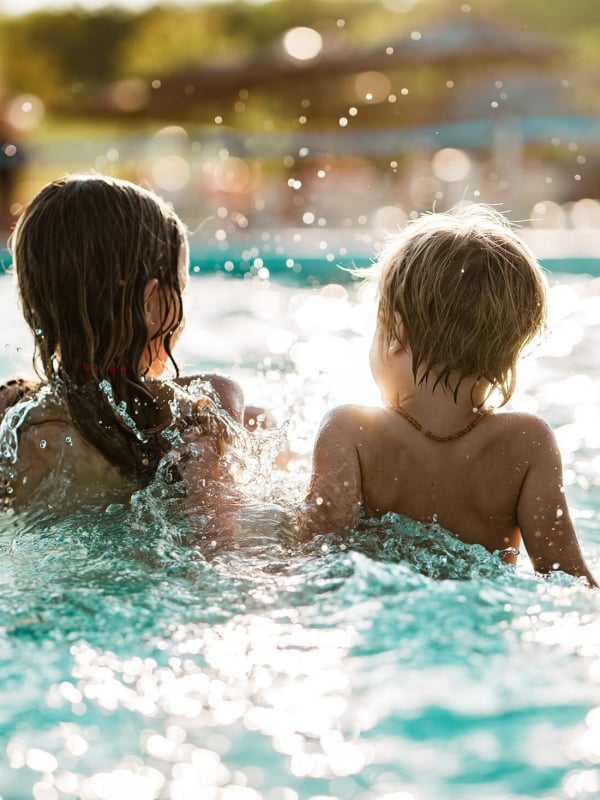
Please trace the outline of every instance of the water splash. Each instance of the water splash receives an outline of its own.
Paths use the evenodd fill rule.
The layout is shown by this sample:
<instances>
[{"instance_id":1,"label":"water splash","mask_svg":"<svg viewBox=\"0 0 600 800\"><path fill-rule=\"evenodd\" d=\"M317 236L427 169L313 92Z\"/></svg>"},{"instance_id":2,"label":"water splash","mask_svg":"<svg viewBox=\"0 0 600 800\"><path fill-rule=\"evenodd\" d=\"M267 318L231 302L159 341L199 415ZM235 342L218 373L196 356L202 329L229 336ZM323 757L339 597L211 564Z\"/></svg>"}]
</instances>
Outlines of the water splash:
<instances>
[{"instance_id":1,"label":"water splash","mask_svg":"<svg viewBox=\"0 0 600 800\"><path fill-rule=\"evenodd\" d=\"M137 427L136 423L127 410L127 404L123 401L117 403L114 397L114 391L111 383L107 380L102 380L99 384L100 389L104 395L110 407L115 415L122 420L140 442L144 443L148 443L148 436Z\"/></svg>"},{"instance_id":2,"label":"water splash","mask_svg":"<svg viewBox=\"0 0 600 800\"><path fill-rule=\"evenodd\" d=\"M30 397L21 400L16 404L7 409L0 424L0 460L5 464L16 464L18 457L19 431L29 414L35 409L41 408L51 395L51 386L43 385L35 394Z\"/></svg>"}]
</instances>

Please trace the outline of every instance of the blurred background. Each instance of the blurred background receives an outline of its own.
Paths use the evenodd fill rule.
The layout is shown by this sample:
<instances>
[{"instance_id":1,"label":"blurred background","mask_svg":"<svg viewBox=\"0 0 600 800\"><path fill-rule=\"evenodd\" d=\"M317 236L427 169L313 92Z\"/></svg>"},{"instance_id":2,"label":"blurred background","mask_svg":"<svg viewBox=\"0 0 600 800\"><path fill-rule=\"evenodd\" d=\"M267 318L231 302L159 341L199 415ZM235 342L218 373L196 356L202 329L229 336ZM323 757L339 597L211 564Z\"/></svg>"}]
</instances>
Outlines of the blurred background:
<instances>
[{"instance_id":1,"label":"blurred background","mask_svg":"<svg viewBox=\"0 0 600 800\"><path fill-rule=\"evenodd\" d=\"M481 200L498 204L514 220L524 220L533 238L542 232L537 255L598 256L595 232L600 225L600 22L596 0L549 3L545 0L295 0L163 3L159 6L140 0L78 3L0 0L0 230L8 232L25 204L44 183L65 172L94 170L148 184L169 200L206 247L224 256L219 266L233 270L226 257L232 242L252 242L259 247L288 232L306 231L303 241L319 250L319 229L335 230L359 258L370 250L373 232L390 231L421 210L443 209L462 201ZM335 261L345 250L326 248L323 258ZM255 264L258 250L244 256Z\"/></svg>"}]
</instances>

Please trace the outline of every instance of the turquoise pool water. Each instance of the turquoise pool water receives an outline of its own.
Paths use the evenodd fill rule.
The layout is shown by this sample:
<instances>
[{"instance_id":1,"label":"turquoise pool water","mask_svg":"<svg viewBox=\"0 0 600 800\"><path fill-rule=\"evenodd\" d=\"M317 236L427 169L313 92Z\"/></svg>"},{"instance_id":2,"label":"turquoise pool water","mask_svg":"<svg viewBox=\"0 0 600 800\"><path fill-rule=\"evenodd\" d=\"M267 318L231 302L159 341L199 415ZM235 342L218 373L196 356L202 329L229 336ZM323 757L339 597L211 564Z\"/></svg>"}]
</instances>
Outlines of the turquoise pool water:
<instances>
[{"instance_id":1,"label":"turquoise pool water","mask_svg":"<svg viewBox=\"0 0 600 800\"><path fill-rule=\"evenodd\" d=\"M221 238L214 235L203 238L201 245L191 239L190 274L205 276L223 276L273 278L280 281L302 285L323 285L331 282L340 283L352 282L351 269L355 267L369 267L373 262L373 253L383 240L383 234L367 230L356 232L310 229L287 232L283 234L264 234L260 237L246 240ZM600 255L595 241L590 243L590 231L584 231L577 240L578 231L568 230L562 233L568 241L561 244L561 232L542 233L542 240L546 240L546 250L550 252L563 251L558 255L550 255L540 258L540 262L547 271L559 274L584 274L600 277ZM12 258L6 247L0 244L0 274L6 273L11 268ZM581 254L575 256L567 252L578 242ZM528 231L534 238L541 233Z\"/></svg>"},{"instance_id":2,"label":"turquoise pool water","mask_svg":"<svg viewBox=\"0 0 600 800\"><path fill-rule=\"evenodd\" d=\"M386 518L346 544L322 538L299 548L286 514L306 486L310 445L323 410L338 401L375 402L366 357L374 303L369 291L348 284L313 288L215 276L190 281L186 326L178 356L186 371L220 368L241 380L249 401L267 404L287 435L292 458L286 471L271 468L268 437L243 478L255 503L239 518L239 535L225 541L202 537L201 524L180 519L158 494L141 493L129 509L115 507L66 519L6 516L0 522L0 795L4 800L81 798L96 800L485 800L600 798L600 596L560 574L548 582L535 577L523 559L515 571L480 549L463 546L442 531L421 529L401 518ZM514 406L542 412L555 427L563 453L569 501L588 563L600 578L600 371L600 286L592 277L552 276L550 333L524 362ZM0 311L3 321L1 377L28 369L30 344L15 307L11 280L0 277Z\"/></svg>"}]
</instances>

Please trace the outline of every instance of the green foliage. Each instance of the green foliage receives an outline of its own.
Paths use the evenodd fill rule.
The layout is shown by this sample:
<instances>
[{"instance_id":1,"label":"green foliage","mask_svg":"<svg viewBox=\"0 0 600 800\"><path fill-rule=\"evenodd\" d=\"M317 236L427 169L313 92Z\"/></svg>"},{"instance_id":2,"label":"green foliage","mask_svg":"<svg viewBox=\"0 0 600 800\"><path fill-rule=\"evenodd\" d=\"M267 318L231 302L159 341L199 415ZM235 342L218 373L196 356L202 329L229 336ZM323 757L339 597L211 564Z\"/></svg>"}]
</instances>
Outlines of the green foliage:
<instances>
[{"instance_id":1,"label":"green foliage","mask_svg":"<svg viewBox=\"0 0 600 800\"><path fill-rule=\"evenodd\" d=\"M460 23L472 19L485 20L528 33L544 32L564 43L566 66L592 72L600 68L600 25L597 12L597 0L571 0L567 3L551 3L545 0L415 0L275 0L257 4L236 0L182 7L165 3L136 14L115 8L92 13L77 11L45 11L1 19L1 73L6 90L37 93L51 108L73 108L73 86L93 91L123 77L162 78L192 64L205 67L243 62L250 57L262 57L267 63L285 30L300 25L315 27L332 42L344 42L357 49L396 40L413 30L423 30L448 18Z\"/></svg>"},{"instance_id":2,"label":"green foliage","mask_svg":"<svg viewBox=\"0 0 600 800\"><path fill-rule=\"evenodd\" d=\"M135 25L135 16L116 10L86 14L79 11L51 12L45 11L3 20L2 57L4 83L8 89L22 91L33 91L49 102L75 82L90 82L97 85L110 80L117 76L120 70L118 55L121 44L132 35Z\"/></svg>"},{"instance_id":3,"label":"green foliage","mask_svg":"<svg viewBox=\"0 0 600 800\"><path fill-rule=\"evenodd\" d=\"M52 52L48 50L35 50L29 46L27 37L22 35L22 31L17 31L10 38L10 44L3 44L3 62L2 71L4 88L10 92L19 93L28 93L33 91L46 102L51 102L59 99L64 81L57 60Z\"/></svg>"},{"instance_id":4,"label":"green foliage","mask_svg":"<svg viewBox=\"0 0 600 800\"><path fill-rule=\"evenodd\" d=\"M136 22L135 33L121 46L120 75L159 77L183 65L191 63L204 64L233 57L237 59L251 50L252 43L248 41L243 26L232 29L227 16L219 8L211 7L197 9L167 8L158 7L143 13Z\"/></svg>"}]
</instances>

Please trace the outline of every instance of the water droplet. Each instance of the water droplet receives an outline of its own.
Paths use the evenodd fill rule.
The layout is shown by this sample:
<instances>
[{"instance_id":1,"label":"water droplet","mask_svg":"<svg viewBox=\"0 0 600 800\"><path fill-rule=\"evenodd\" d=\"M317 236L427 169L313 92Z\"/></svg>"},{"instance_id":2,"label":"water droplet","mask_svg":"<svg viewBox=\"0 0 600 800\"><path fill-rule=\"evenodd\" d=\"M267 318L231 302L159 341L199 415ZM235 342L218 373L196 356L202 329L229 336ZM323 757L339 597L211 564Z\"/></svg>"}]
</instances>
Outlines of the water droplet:
<instances>
[{"instance_id":1,"label":"water droplet","mask_svg":"<svg viewBox=\"0 0 600 800\"><path fill-rule=\"evenodd\" d=\"M46 440L42 439L40 442L40 445L39 445L41 449L45 449L47 447L47 443Z\"/></svg>"},{"instance_id":2,"label":"water droplet","mask_svg":"<svg viewBox=\"0 0 600 800\"><path fill-rule=\"evenodd\" d=\"M68 446L73 446L73 441L71 436L67 436L66 435L65 440Z\"/></svg>"}]
</instances>

